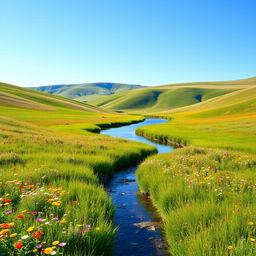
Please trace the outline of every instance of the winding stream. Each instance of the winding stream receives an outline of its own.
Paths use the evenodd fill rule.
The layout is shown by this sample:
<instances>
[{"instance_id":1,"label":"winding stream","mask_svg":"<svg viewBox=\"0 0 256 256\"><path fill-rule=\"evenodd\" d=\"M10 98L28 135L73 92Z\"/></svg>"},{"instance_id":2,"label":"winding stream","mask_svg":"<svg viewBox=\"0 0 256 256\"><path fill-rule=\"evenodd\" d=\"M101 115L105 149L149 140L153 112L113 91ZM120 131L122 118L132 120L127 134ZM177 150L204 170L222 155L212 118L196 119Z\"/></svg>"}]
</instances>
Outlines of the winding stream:
<instances>
[{"instance_id":1,"label":"winding stream","mask_svg":"<svg viewBox=\"0 0 256 256\"><path fill-rule=\"evenodd\" d=\"M165 247L161 228L154 228L158 225L153 225L142 228L137 226L143 223L145 224L155 222L159 224L160 219L152 205L150 203L148 199L138 193L138 187L135 174L137 167L137 165L115 173L109 184L107 185L107 189L116 207L114 222L119 227L116 238L114 250L114 256L143 256L169 255ZM125 126L117 128L113 128L101 131L101 134L109 135L113 137L117 137L145 143L155 146L159 153L166 153L174 150L171 146L155 143L135 134L136 128L147 125L159 124L167 121L164 119L147 119L140 123Z\"/></svg>"}]
</instances>

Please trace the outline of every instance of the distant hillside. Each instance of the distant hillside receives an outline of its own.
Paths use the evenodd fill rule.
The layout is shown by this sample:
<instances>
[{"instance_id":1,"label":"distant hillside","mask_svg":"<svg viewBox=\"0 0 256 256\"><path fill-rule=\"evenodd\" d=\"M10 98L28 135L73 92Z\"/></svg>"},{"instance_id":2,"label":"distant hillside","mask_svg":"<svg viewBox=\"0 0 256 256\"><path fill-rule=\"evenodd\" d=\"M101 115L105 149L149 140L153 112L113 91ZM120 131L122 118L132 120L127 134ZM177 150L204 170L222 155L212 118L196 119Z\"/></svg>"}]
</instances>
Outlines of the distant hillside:
<instances>
[{"instance_id":1,"label":"distant hillside","mask_svg":"<svg viewBox=\"0 0 256 256\"><path fill-rule=\"evenodd\" d=\"M79 101L83 102L87 102L93 100L117 93L135 89L139 88L143 88L143 86L131 84L111 83L103 83L99 82L101 83L91 83L73 84L51 85L47 86L33 87L29 88L35 90L52 94L58 95L69 98Z\"/></svg>"},{"instance_id":2,"label":"distant hillside","mask_svg":"<svg viewBox=\"0 0 256 256\"><path fill-rule=\"evenodd\" d=\"M208 100L240 90L253 87L256 85L256 77L252 78L232 81L208 82L200 82L188 83L174 84L143 88L136 90L123 93L123 92L96 100L89 103L96 106L100 106L107 109L139 113L156 113L175 110L184 107L192 105L196 106Z\"/></svg>"}]
</instances>

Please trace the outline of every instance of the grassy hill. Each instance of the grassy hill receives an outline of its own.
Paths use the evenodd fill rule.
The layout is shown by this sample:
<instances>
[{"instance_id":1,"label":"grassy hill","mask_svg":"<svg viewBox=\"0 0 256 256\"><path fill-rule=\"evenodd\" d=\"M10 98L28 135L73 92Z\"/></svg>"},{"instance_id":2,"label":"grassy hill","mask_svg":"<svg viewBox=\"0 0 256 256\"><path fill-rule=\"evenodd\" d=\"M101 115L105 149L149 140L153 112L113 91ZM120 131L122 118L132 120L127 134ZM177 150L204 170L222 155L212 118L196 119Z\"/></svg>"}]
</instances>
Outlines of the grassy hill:
<instances>
[{"instance_id":1,"label":"grassy hill","mask_svg":"<svg viewBox=\"0 0 256 256\"><path fill-rule=\"evenodd\" d=\"M162 112L154 115L169 118L172 120L164 124L148 127L141 127L137 132L149 137L156 137L165 141L173 142L178 144L202 146L241 150L251 152L255 152L256 148L256 135L255 131L256 123L256 85L251 87L213 98L200 103L168 111Z\"/></svg>"},{"instance_id":2,"label":"grassy hill","mask_svg":"<svg viewBox=\"0 0 256 256\"><path fill-rule=\"evenodd\" d=\"M143 87L139 85L128 84L114 83L82 83L80 84L71 84L53 85L36 87L32 87L29 89L33 89L35 90L52 94L58 95L77 100L77 101L86 102L100 98L105 96L114 94L116 93L139 88Z\"/></svg>"},{"instance_id":3,"label":"grassy hill","mask_svg":"<svg viewBox=\"0 0 256 256\"><path fill-rule=\"evenodd\" d=\"M91 104L113 110L122 110L127 112L142 113L155 113L165 111L169 111L186 106L199 103L204 102L210 99L236 91L251 87L255 85L256 79L254 76L254 78L231 81L217 82L205 82L191 83L175 84L145 88L138 89L124 93L120 93L93 101L92 100Z\"/></svg>"}]
</instances>

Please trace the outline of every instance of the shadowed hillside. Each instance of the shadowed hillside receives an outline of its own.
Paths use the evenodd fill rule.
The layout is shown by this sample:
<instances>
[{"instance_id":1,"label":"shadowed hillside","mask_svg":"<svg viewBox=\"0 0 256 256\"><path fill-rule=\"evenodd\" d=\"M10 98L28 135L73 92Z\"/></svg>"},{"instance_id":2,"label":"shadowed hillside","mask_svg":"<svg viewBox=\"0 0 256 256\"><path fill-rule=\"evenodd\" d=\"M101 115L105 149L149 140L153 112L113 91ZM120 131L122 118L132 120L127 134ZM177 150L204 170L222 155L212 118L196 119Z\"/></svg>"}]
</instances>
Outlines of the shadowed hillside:
<instances>
[{"instance_id":1,"label":"shadowed hillside","mask_svg":"<svg viewBox=\"0 0 256 256\"><path fill-rule=\"evenodd\" d=\"M165 111L171 111L175 109L203 102L213 98L247 88L253 87L256 83L256 77L240 80L217 82L203 82L191 83L173 84L139 89L117 94L92 101L91 104L113 110L121 110L129 112L148 113L155 113Z\"/></svg>"}]
</instances>

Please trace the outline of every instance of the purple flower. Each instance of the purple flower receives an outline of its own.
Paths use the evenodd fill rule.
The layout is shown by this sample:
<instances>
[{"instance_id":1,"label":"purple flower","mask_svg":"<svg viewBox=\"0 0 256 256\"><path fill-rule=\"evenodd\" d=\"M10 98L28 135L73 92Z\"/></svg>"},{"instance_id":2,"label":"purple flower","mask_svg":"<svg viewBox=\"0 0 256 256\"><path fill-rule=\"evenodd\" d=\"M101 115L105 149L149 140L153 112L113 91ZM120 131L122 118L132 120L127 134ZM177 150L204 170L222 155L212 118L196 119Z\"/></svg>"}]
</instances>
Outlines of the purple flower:
<instances>
[{"instance_id":1,"label":"purple flower","mask_svg":"<svg viewBox=\"0 0 256 256\"><path fill-rule=\"evenodd\" d=\"M5 214L12 214L12 211L6 211Z\"/></svg>"},{"instance_id":2,"label":"purple flower","mask_svg":"<svg viewBox=\"0 0 256 256\"><path fill-rule=\"evenodd\" d=\"M58 244L60 247L64 247L66 244L67 243L63 242Z\"/></svg>"},{"instance_id":3,"label":"purple flower","mask_svg":"<svg viewBox=\"0 0 256 256\"><path fill-rule=\"evenodd\" d=\"M84 233L88 231L87 230L83 230L80 232Z\"/></svg>"},{"instance_id":4,"label":"purple flower","mask_svg":"<svg viewBox=\"0 0 256 256\"><path fill-rule=\"evenodd\" d=\"M37 244L36 247L37 248L39 249L43 247L42 246L41 244Z\"/></svg>"},{"instance_id":5,"label":"purple flower","mask_svg":"<svg viewBox=\"0 0 256 256\"><path fill-rule=\"evenodd\" d=\"M59 219L56 217L51 219L53 221L57 221Z\"/></svg>"},{"instance_id":6,"label":"purple flower","mask_svg":"<svg viewBox=\"0 0 256 256\"><path fill-rule=\"evenodd\" d=\"M37 218L36 221L40 222L44 219L39 218Z\"/></svg>"}]
</instances>

